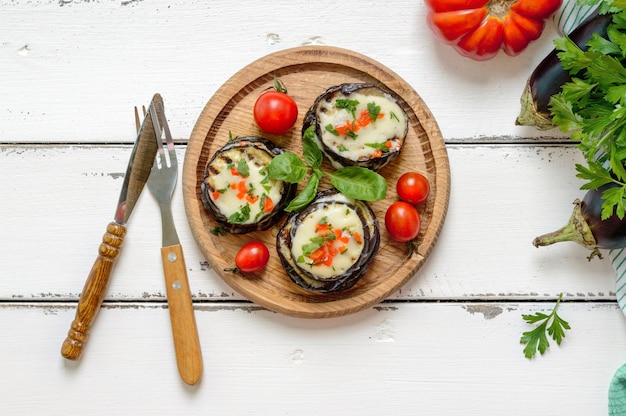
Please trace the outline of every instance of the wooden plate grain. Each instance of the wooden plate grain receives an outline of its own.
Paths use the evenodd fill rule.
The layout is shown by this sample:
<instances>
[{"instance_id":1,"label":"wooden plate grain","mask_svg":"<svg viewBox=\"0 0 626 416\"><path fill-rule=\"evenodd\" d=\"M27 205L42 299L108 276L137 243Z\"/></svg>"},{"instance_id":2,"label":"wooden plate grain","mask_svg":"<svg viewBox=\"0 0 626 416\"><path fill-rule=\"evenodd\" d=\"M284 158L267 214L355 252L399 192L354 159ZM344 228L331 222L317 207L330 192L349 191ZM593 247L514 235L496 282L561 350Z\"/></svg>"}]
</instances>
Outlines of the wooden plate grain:
<instances>
[{"instance_id":1,"label":"wooden plate grain","mask_svg":"<svg viewBox=\"0 0 626 416\"><path fill-rule=\"evenodd\" d=\"M414 276L432 251L444 222L448 206L450 187L450 170L445 144L435 119L414 89L392 71L374 60L352 51L333 47L308 46L289 49L266 56L243 68L220 87L210 99L201 113L192 132L185 155L182 182L186 214L195 240L212 268L237 292L263 307L291 316L309 318L335 317L356 312L382 301ZM243 235L216 236L211 231L217 224L201 203L200 189L206 166L211 156L233 136L256 135L270 139L283 148L301 155L301 130L303 117L316 98L330 86L354 82L376 83L394 92L400 104L409 116L409 132L400 157L380 171L388 182L387 200L369 203L377 216L381 231L381 245L365 276L349 290L338 293L322 294L309 292L292 283L282 268L275 250L275 238L282 221L272 229ZM431 194L427 202L419 208L422 222L417 253L409 256L405 245L388 239L383 219L387 207L397 199L395 184L401 174L412 170L424 172L431 182ZM299 116L294 128L285 135L275 136L262 133L254 122L252 111L255 100L261 92L272 86L275 74L284 82L298 106ZM223 271L233 265L236 253L244 243L254 239L262 240L270 247L271 258L266 268L259 273L237 274ZM331 170L330 165L325 160L322 170ZM330 185L324 180L322 189Z\"/></svg>"}]
</instances>

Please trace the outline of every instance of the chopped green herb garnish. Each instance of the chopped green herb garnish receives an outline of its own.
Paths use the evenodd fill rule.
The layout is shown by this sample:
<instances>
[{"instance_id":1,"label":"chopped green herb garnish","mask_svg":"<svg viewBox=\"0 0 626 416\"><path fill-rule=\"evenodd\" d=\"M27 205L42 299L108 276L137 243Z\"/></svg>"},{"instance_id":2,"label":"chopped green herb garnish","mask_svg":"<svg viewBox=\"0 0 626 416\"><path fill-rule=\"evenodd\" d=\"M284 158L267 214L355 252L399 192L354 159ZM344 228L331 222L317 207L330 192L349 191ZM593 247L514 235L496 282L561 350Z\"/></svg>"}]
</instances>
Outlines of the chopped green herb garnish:
<instances>
[{"instance_id":1,"label":"chopped green herb garnish","mask_svg":"<svg viewBox=\"0 0 626 416\"><path fill-rule=\"evenodd\" d=\"M237 168L238 174L244 177L249 177L250 173L249 167L245 158L241 158L238 163Z\"/></svg>"},{"instance_id":2,"label":"chopped green herb garnish","mask_svg":"<svg viewBox=\"0 0 626 416\"><path fill-rule=\"evenodd\" d=\"M380 150L383 152L387 152L389 151L389 147L385 144L387 143L365 143L366 146L379 150Z\"/></svg>"},{"instance_id":3,"label":"chopped green herb garnish","mask_svg":"<svg viewBox=\"0 0 626 416\"><path fill-rule=\"evenodd\" d=\"M249 220L250 218L250 212L251 212L249 204L245 204L241 209L241 210L229 216L228 221L232 223L243 223Z\"/></svg>"},{"instance_id":4,"label":"chopped green herb garnish","mask_svg":"<svg viewBox=\"0 0 626 416\"><path fill-rule=\"evenodd\" d=\"M347 111L351 113L353 119L356 119L356 110L359 103L359 101L357 100L343 99L337 99L335 103L336 108L341 109L346 109Z\"/></svg>"},{"instance_id":5,"label":"chopped green herb garnish","mask_svg":"<svg viewBox=\"0 0 626 416\"><path fill-rule=\"evenodd\" d=\"M211 229L211 233L217 236L222 236L227 234L227 233L223 228L216 226Z\"/></svg>"},{"instance_id":6,"label":"chopped green herb garnish","mask_svg":"<svg viewBox=\"0 0 626 416\"><path fill-rule=\"evenodd\" d=\"M369 115L371 121L374 122L377 120L381 110L380 106L376 105L375 102L367 103L367 107Z\"/></svg>"},{"instance_id":7,"label":"chopped green herb garnish","mask_svg":"<svg viewBox=\"0 0 626 416\"><path fill-rule=\"evenodd\" d=\"M339 132L331 125L333 124L329 124L325 126L325 130L336 136L339 136Z\"/></svg>"}]
</instances>

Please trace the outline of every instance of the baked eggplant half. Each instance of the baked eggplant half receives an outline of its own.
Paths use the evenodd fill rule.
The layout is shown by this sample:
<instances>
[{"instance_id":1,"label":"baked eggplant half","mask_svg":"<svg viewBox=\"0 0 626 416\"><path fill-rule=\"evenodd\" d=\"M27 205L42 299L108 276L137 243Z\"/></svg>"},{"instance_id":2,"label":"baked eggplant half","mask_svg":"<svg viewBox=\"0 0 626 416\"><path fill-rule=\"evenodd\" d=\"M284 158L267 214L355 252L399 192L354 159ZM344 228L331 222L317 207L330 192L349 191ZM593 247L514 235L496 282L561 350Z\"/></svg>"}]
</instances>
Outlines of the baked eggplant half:
<instances>
[{"instance_id":1,"label":"baked eggplant half","mask_svg":"<svg viewBox=\"0 0 626 416\"><path fill-rule=\"evenodd\" d=\"M374 213L366 202L349 198L334 189L318 192L312 203L300 212L290 214L277 236L276 248L283 267L292 281L306 290L316 292L336 292L349 289L365 274L368 266L379 249L380 235L378 223Z\"/></svg>"},{"instance_id":2,"label":"baked eggplant half","mask_svg":"<svg viewBox=\"0 0 626 416\"><path fill-rule=\"evenodd\" d=\"M402 150L408 130L408 117L392 93L372 84L354 83L340 85L331 87L318 97L305 116L302 131L302 135L310 135L336 170L346 166L358 166L378 170L396 158Z\"/></svg>"},{"instance_id":3,"label":"baked eggplant half","mask_svg":"<svg viewBox=\"0 0 626 416\"><path fill-rule=\"evenodd\" d=\"M278 180L270 179L268 175L268 167L275 156L284 153L283 149L266 139L254 136L246 136L233 139L215 153L207 165L204 179L201 185L201 199L206 210L213 215L216 220L225 231L236 234L241 234L253 231L266 230L277 222L284 208L295 195L297 184L291 184Z\"/></svg>"}]
</instances>

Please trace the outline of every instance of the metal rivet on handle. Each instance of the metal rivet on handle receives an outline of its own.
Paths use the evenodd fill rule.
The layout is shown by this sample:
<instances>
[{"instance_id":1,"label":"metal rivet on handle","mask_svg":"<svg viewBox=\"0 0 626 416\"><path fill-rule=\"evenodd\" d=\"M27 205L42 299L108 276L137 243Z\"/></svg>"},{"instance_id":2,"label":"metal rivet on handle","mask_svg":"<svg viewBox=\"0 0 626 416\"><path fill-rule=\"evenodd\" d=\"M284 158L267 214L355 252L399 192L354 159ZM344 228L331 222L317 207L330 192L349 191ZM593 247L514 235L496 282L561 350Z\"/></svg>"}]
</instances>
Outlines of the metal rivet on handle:
<instances>
[{"instance_id":1,"label":"metal rivet on handle","mask_svg":"<svg viewBox=\"0 0 626 416\"><path fill-rule=\"evenodd\" d=\"M182 285L180 281L178 280L177 280L172 283L172 287L176 290L178 290L182 288Z\"/></svg>"},{"instance_id":2,"label":"metal rivet on handle","mask_svg":"<svg viewBox=\"0 0 626 416\"><path fill-rule=\"evenodd\" d=\"M170 252L167 257L169 262L175 262L177 260L177 256L176 253L172 252Z\"/></svg>"}]
</instances>

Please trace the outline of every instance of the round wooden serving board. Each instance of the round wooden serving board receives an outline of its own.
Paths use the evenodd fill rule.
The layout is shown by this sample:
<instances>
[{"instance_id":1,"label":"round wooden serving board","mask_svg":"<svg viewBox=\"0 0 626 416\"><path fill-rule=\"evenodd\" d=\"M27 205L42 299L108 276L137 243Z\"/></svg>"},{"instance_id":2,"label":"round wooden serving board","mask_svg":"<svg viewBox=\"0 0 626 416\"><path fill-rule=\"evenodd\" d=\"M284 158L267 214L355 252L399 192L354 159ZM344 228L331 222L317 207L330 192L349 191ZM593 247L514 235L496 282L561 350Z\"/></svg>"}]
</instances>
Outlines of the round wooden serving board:
<instances>
[{"instance_id":1,"label":"round wooden serving board","mask_svg":"<svg viewBox=\"0 0 626 416\"><path fill-rule=\"evenodd\" d=\"M422 265L435 245L447 212L450 188L450 171L446 148L437 123L419 95L401 78L378 62L354 52L333 47L307 46L280 51L255 61L238 72L216 91L202 111L192 132L186 152L182 179L185 209L193 235L210 265L234 290L256 303L271 310L295 317L316 318L334 317L356 312L383 300L409 280ZM309 292L292 283L284 271L275 250L275 238L283 220L270 230L242 235L215 236L211 231L217 224L203 206L200 195L206 165L213 154L228 141L229 136L257 135L271 140L283 148L301 155L301 130L303 117L316 98L332 85L357 82L374 83L394 92L401 106L409 116L409 132L400 157L379 172L388 180L387 199L369 204L377 215L381 234L380 250L369 266L367 273L348 291L326 294ZM419 207L422 222L417 253L409 256L405 244L394 242L389 238L384 225L384 217L387 207L398 199L395 188L396 179L406 171L422 171L431 181L431 193L427 202ZM298 105L299 117L294 127L286 135L274 136L262 133L255 124L253 117L253 105L259 95L272 86L275 75L281 79ZM262 240L270 248L271 258L266 268L261 272L245 274L223 271L233 266L236 253L244 243L254 239ZM321 168L327 172L332 169L326 160ZM327 188L329 182L323 182L320 189Z\"/></svg>"}]
</instances>

